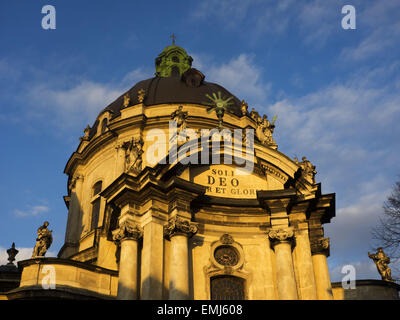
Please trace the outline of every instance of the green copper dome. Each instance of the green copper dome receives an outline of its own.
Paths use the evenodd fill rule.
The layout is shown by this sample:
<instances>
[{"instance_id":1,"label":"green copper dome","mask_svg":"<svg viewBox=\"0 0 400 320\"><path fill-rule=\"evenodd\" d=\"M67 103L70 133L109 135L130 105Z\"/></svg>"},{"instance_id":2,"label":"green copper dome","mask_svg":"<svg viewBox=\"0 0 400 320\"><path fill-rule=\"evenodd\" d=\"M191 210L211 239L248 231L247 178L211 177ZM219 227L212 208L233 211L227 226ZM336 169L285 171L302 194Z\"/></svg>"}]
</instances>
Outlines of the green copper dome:
<instances>
[{"instance_id":1,"label":"green copper dome","mask_svg":"<svg viewBox=\"0 0 400 320\"><path fill-rule=\"evenodd\" d=\"M156 69L156 76L161 77L182 76L183 73L190 69L193 61L192 57L188 55L186 51L182 48L174 45L170 45L165 48L161 54L157 57L155 61Z\"/></svg>"}]
</instances>

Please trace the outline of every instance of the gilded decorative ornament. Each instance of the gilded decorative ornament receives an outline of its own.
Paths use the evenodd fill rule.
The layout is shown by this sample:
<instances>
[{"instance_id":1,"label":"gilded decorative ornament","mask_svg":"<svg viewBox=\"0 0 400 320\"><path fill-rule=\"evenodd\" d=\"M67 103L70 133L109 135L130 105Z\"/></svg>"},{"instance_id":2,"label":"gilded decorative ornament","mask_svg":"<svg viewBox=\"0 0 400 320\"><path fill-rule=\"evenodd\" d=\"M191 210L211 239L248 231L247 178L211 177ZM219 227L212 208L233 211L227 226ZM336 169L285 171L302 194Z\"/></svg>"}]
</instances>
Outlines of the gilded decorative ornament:
<instances>
[{"instance_id":1,"label":"gilded decorative ornament","mask_svg":"<svg viewBox=\"0 0 400 320\"><path fill-rule=\"evenodd\" d=\"M206 93L206 97L212 101L212 103L207 102L206 104L210 106L207 111L209 113L215 111L217 116L219 120L219 129L221 129L224 115L230 105L233 105L233 100L232 102L233 96L230 97L226 99L222 97L222 95L220 91L217 92L219 93L212 93L212 97Z\"/></svg>"}]
</instances>

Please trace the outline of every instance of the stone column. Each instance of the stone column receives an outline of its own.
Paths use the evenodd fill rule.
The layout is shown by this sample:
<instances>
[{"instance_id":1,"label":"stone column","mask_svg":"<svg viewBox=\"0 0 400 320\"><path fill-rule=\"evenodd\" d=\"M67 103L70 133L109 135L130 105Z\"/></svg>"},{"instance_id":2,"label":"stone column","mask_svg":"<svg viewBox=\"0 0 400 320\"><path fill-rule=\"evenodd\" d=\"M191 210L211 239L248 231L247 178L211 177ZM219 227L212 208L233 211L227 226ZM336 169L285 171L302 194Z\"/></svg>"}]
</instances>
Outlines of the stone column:
<instances>
[{"instance_id":1,"label":"stone column","mask_svg":"<svg viewBox=\"0 0 400 320\"><path fill-rule=\"evenodd\" d=\"M316 284L317 292L317 296L319 300L333 300L333 295L329 272L327 261L327 256L329 256L329 238L319 238L311 241L311 248L313 265Z\"/></svg>"},{"instance_id":2,"label":"stone column","mask_svg":"<svg viewBox=\"0 0 400 320\"><path fill-rule=\"evenodd\" d=\"M170 272L169 297L170 300L189 300L189 270L188 239L197 232L197 226L188 220L177 217L172 218L164 229L164 233L171 241L171 249Z\"/></svg>"},{"instance_id":3,"label":"stone column","mask_svg":"<svg viewBox=\"0 0 400 320\"><path fill-rule=\"evenodd\" d=\"M300 298L303 300L316 300L317 296L313 265L308 230L308 223L299 223L295 231L295 239L296 245L294 250L296 269L298 272L299 286Z\"/></svg>"},{"instance_id":4,"label":"stone column","mask_svg":"<svg viewBox=\"0 0 400 320\"><path fill-rule=\"evenodd\" d=\"M163 229L163 225L165 222L154 216L151 216L151 212L149 212L149 221L145 224L144 229L142 254L141 267L141 300L159 300L163 299L162 292L163 294L163 272L164 252L163 248L164 244Z\"/></svg>"},{"instance_id":5,"label":"stone column","mask_svg":"<svg viewBox=\"0 0 400 320\"><path fill-rule=\"evenodd\" d=\"M271 243L274 249L276 262L276 271L278 291L278 295L279 299L284 300L297 300L298 298L297 287L294 270L292 254L292 243L294 234L291 228L272 230L268 234L271 240Z\"/></svg>"},{"instance_id":6,"label":"stone column","mask_svg":"<svg viewBox=\"0 0 400 320\"><path fill-rule=\"evenodd\" d=\"M121 223L119 228L113 232L113 238L120 246L120 253L119 272L118 287L117 300L134 300L138 299L138 294L137 290L138 286L138 241L144 235L142 230L133 220L126 220Z\"/></svg>"}]
</instances>

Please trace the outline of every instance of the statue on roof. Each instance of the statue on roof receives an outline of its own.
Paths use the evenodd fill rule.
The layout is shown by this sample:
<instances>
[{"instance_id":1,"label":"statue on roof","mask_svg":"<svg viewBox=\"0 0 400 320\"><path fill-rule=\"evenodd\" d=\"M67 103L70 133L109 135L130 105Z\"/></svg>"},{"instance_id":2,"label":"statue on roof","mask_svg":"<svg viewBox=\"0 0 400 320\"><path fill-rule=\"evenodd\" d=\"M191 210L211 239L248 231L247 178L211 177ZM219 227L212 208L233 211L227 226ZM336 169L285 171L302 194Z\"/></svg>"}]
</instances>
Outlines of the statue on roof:
<instances>
[{"instance_id":1,"label":"statue on roof","mask_svg":"<svg viewBox=\"0 0 400 320\"><path fill-rule=\"evenodd\" d=\"M377 254L370 254L368 251L368 255L374 262L375 263L379 273L384 281L393 282L393 280L391 276L391 270L388 265L390 262L390 258L386 255L381 247L380 247L376 253Z\"/></svg>"},{"instance_id":2,"label":"statue on roof","mask_svg":"<svg viewBox=\"0 0 400 320\"><path fill-rule=\"evenodd\" d=\"M53 240L52 233L52 231L48 229L49 224L46 220L42 226L38 228L37 232L38 236L36 240L36 244L33 251L32 258L40 257L44 257L48 249L51 245Z\"/></svg>"},{"instance_id":3,"label":"statue on roof","mask_svg":"<svg viewBox=\"0 0 400 320\"><path fill-rule=\"evenodd\" d=\"M275 142L273 139L273 135L272 137L275 127L275 123L274 125L275 116L272 123L269 121L267 116L265 114L262 119L258 114L259 113L253 113L253 119L256 119L256 123L257 125L255 134L258 139L262 144L267 145L275 144Z\"/></svg>"},{"instance_id":4,"label":"statue on roof","mask_svg":"<svg viewBox=\"0 0 400 320\"><path fill-rule=\"evenodd\" d=\"M179 106L177 110L174 111L171 115L171 119L176 122L177 128L177 134L178 134L186 129L187 120L188 116L188 112L187 111L183 111L183 106Z\"/></svg>"},{"instance_id":5,"label":"statue on roof","mask_svg":"<svg viewBox=\"0 0 400 320\"><path fill-rule=\"evenodd\" d=\"M304 179L313 184L315 183L315 175L317 174L316 167L305 157L302 158L302 162L299 162L297 157L295 157L294 160L297 165L302 169L302 175Z\"/></svg>"},{"instance_id":6,"label":"statue on roof","mask_svg":"<svg viewBox=\"0 0 400 320\"><path fill-rule=\"evenodd\" d=\"M124 100L123 105L125 108L129 106L130 101L130 97L129 93L126 93L123 98Z\"/></svg>"},{"instance_id":7,"label":"statue on roof","mask_svg":"<svg viewBox=\"0 0 400 320\"><path fill-rule=\"evenodd\" d=\"M242 100L241 104L241 108L242 116L246 116L248 113L248 103L246 101Z\"/></svg>"},{"instance_id":8,"label":"statue on roof","mask_svg":"<svg viewBox=\"0 0 400 320\"><path fill-rule=\"evenodd\" d=\"M143 103L146 95L146 93L145 88L144 90L143 88L139 90L137 94L138 94L138 99L139 103Z\"/></svg>"}]
</instances>

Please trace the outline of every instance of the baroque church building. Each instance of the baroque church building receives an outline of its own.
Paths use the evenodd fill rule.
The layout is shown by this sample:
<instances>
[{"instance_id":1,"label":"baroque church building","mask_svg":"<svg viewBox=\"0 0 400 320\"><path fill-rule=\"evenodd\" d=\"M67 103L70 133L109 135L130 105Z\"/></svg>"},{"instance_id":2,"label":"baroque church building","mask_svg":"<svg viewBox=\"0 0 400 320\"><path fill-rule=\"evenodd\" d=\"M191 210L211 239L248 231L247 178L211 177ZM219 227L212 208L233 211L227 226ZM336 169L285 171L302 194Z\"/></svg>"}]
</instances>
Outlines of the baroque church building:
<instances>
[{"instance_id":1,"label":"baroque church building","mask_svg":"<svg viewBox=\"0 0 400 320\"><path fill-rule=\"evenodd\" d=\"M331 284L327 261L330 251L330 241L324 235L324 227L335 215L335 194L323 194L321 184L315 182L315 167L306 159L292 159L279 151L273 136L275 120L262 115L220 85L205 81L205 75L192 67L192 59L183 48L174 44L165 48L155 61L155 77L139 82L104 109L95 120L93 126L86 128L78 146L67 162L65 172L68 176L68 193L64 198L68 213L65 242L56 258L37 257L19 262L20 277L19 286L5 295L10 299L45 298L87 299L170 299L209 300L344 299L343 288ZM48 275L44 270L54 270L53 287L48 291L42 286Z\"/></svg>"}]
</instances>

